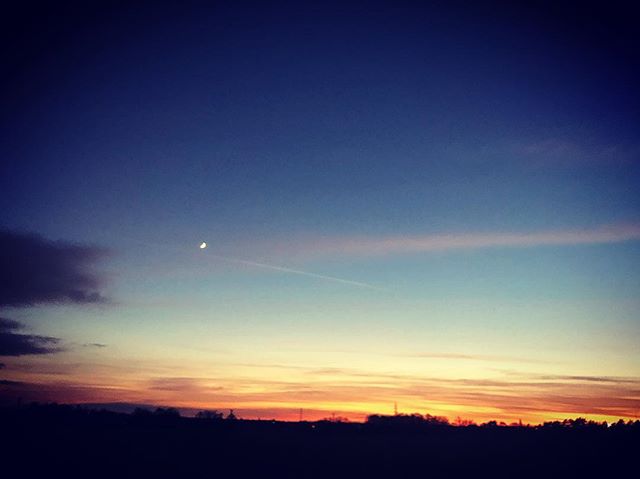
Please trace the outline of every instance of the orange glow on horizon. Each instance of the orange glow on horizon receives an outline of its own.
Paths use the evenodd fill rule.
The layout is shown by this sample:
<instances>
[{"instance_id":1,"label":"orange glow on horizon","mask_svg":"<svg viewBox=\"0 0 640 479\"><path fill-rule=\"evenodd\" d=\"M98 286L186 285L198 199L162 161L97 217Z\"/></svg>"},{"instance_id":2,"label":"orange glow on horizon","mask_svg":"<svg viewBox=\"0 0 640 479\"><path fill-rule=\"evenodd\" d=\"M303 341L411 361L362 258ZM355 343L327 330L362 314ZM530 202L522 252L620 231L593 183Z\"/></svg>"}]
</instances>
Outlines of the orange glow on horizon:
<instances>
[{"instance_id":1,"label":"orange glow on horizon","mask_svg":"<svg viewBox=\"0 0 640 479\"><path fill-rule=\"evenodd\" d=\"M640 418L640 380L634 377L615 377L538 373L534 370L554 368L543 363L517 364L518 370L496 371L492 365L498 359L483 357L492 367L480 367L466 356L461 360L451 355L429 358L430 371L419 367L426 363L412 357L395 359L396 371L386 371L385 357L375 357L365 362L353 356L350 368L305 366L289 363L234 363L195 361L186 376L186 366L175 367L158 361L127 360L81 361L73 355L61 353L55 362L48 358L12 359L3 375L11 384L0 385L4 402L14 400L68 403L124 403L154 406L170 406L183 409L186 415L205 409L224 411L232 409L241 417L252 419L262 418L297 421L302 408L304 420L317 420L337 416L353 421L364 421L369 414L391 415L397 402L399 413L443 416L453 423L459 418L480 423L494 420L500 422L533 424L578 417L601 421L630 420Z\"/></svg>"},{"instance_id":2,"label":"orange glow on horizon","mask_svg":"<svg viewBox=\"0 0 640 479\"><path fill-rule=\"evenodd\" d=\"M39 395L30 397L27 391L4 391L5 400L17 400L19 396L24 401L54 402L75 404L92 403L104 404L113 403L127 403L153 406L176 407L183 410L185 416L193 415L197 410L217 410L223 412L233 409L238 417L246 419L273 419L285 421L299 421L301 408L304 420L314 421L323 419L342 418L352 422L362 422L370 414L393 415L393 403L383 403L372 401L347 401L299 402L288 400L284 397L277 400L264 401L246 400L240 394L234 399L229 398L219 402L185 396L177 392L171 395L161 394L153 394L128 387L117 387L102 385L85 385L66 383L33 383ZM486 404L475 403L457 404L436 401L419 408L415 402L411 404L398 403L398 414L417 414L445 417L453 424L460 420L471 421L478 424L493 420L508 424L521 422L525 424L536 425L544 422L583 417L589 420L614 422L620 419L633 420L640 418L638 413L631 410L608 414L591 410L587 407L559 410L552 405L539 404L535 410L520 409L511 411Z\"/></svg>"}]
</instances>

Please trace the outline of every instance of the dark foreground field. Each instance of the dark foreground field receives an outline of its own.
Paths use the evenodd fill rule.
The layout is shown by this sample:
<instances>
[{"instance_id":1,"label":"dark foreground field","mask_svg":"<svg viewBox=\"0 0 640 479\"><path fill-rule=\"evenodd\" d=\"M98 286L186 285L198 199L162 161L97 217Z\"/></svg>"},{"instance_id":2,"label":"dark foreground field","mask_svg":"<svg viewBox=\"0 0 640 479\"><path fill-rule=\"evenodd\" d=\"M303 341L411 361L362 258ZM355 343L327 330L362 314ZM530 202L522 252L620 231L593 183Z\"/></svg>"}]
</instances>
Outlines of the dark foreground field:
<instances>
[{"instance_id":1,"label":"dark foreground field","mask_svg":"<svg viewBox=\"0 0 640 479\"><path fill-rule=\"evenodd\" d=\"M586 423L548 425L543 428L513 427L457 427L388 421L366 424L321 422L305 423L182 418L170 415L144 414L130 415L60 406L30 406L0 409L1 445L0 476L5 477L190 477L279 477L387 477L391 478L468 477L635 477L640 443L640 423L620 424L610 427Z\"/></svg>"}]
</instances>

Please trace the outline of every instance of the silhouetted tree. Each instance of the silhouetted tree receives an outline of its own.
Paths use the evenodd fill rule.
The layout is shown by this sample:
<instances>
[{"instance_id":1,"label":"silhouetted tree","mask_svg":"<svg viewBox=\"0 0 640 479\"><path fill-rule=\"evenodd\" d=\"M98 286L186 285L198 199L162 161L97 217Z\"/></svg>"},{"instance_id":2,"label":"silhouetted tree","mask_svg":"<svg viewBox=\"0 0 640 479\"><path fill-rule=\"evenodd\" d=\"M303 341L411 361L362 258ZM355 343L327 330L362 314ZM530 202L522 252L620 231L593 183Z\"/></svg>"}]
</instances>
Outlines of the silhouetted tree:
<instances>
[{"instance_id":1,"label":"silhouetted tree","mask_svg":"<svg viewBox=\"0 0 640 479\"><path fill-rule=\"evenodd\" d=\"M476 426L476 423L472 420L467 419L463 419L458 416L456 419L455 424L456 426L465 427L472 426Z\"/></svg>"},{"instance_id":2,"label":"silhouetted tree","mask_svg":"<svg viewBox=\"0 0 640 479\"><path fill-rule=\"evenodd\" d=\"M136 407L133 412L131 416L138 418L144 418L151 417L153 413L149 410L144 408Z\"/></svg>"},{"instance_id":3,"label":"silhouetted tree","mask_svg":"<svg viewBox=\"0 0 640 479\"><path fill-rule=\"evenodd\" d=\"M417 413L412 414L399 414L391 416L379 415L371 415L367 417L366 426L379 429L402 430L413 430L435 426L440 427L449 425L447 418L428 415L423 416Z\"/></svg>"},{"instance_id":4,"label":"silhouetted tree","mask_svg":"<svg viewBox=\"0 0 640 479\"><path fill-rule=\"evenodd\" d=\"M493 428L498 427L498 425L497 421L493 420L487 422L482 424L481 427Z\"/></svg>"},{"instance_id":5,"label":"silhouetted tree","mask_svg":"<svg viewBox=\"0 0 640 479\"><path fill-rule=\"evenodd\" d=\"M202 410L204 411L200 411L194 416L198 419L203 420L210 420L208 421L216 420L220 420L223 418L223 414L215 410L211 411L212 410Z\"/></svg>"},{"instance_id":6,"label":"silhouetted tree","mask_svg":"<svg viewBox=\"0 0 640 479\"><path fill-rule=\"evenodd\" d=\"M152 413L156 416L166 418L179 418L180 416L180 412L175 408L169 407L167 408L159 407Z\"/></svg>"},{"instance_id":7,"label":"silhouetted tree","mask_svg":"<svg viewBox=\"0 0 640 479\"><path fill-rule=\"evenodd\" d=\"M345 423L349 422L349 419L345 417L339 416L331 416L333 417L328 417L321 420L324 421L334 423Z\"/></svg>"},{"instance_id":8,"label":"silhouetted tree","mask_svg":"<svg viewBox=\"0 0 640 479\"><path fill-rule=\"evenodd\" d=\"M429 425L435 425L440 426L445 425L449 425L449 421L446 417L438 416L433 416L427 413L424 417L424 421Z\"/></svg>"}]
</instances>

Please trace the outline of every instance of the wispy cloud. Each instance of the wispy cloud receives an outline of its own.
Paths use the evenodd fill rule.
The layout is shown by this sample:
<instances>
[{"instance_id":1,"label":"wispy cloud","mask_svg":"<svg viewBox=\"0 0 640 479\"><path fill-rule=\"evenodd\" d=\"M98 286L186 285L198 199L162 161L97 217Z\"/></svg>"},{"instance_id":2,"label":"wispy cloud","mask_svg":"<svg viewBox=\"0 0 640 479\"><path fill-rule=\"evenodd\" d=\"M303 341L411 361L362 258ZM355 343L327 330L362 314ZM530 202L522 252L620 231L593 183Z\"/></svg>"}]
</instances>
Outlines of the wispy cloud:
<instances>
[{"instance_id":1,"label":"wispy cloud","mask_svg":"<svg viewBox=\"0 0 640 479\"><path fill-rule=\"evenodd\" d=\"M547 246L565 246L606 244L640 240L640 224L621 225L587 229L552 230L532 232L480 232L445 234L432 234L412 236L370 237L348 237L324 238L300 242L297 246L299 252L305 254L334 254L363 256L439 252L458 250L469 250L504 247L509 248L527 248Z\"/></svg>"},{"instance_id":2,"label":"wispy cloud","mask_svg":"<svg viewBox=\"0 0 640 479\"><path fill-rule=\"evenodd\" d=\"M638 144L590 144L586 142L581 143L563 138L547 138L536 141L511 143L497 148L500 153L505 153L512 157L520 158L526 160L528 164L536 167L551 166L580 166L602 164L608 165L617 164L626 164L637 162L640 158L640 148Z\"/></svg>"},{"instance_id":3,"label":"wispy cloud","mask_svg":"<svg viewBox=\"0 0 640 479\"><path fill-rule=\"evenodd\" d=\"M412 354L406 354L402 356L429 359L463 360L472 361L495 362L513 362L539 364L548 364L552 362L539 359L526 358L522 357L495 355L469 354L449 353L414 353Z\"/></svg>"},{"instance_id":4,"label":"wispy cloud","mask_svg":"<svg viewBox=\"0 0 640 479\"><path fill-rule=\"evenodd\" d=\"M206 379L201 378L181 377L162 377L160 378L154 378L149 381L148 389L153 390L174 392L187 393L200 393L221 390L222 387L212 385L207 383Z\"/></svg>"}]
</instances>

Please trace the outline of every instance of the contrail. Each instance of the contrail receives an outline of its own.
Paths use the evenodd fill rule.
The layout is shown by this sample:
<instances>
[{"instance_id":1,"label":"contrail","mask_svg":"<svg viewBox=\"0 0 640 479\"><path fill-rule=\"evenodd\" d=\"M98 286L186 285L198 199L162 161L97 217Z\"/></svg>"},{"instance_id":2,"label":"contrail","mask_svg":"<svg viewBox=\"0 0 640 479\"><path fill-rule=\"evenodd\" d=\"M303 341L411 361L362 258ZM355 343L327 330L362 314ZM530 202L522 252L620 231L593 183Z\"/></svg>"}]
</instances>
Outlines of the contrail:
<instances>
[{"instance_id":1,"label":"contrail","mask_svg":"<svg viewBox=\"0 0 640 479\"><path fill-rule=\"evenodd\" d=\"M207 245L206 249L201 249L197 256L204 254L211 258L215 258L223 261L271 270L286 273L299 275L319 279L325 280L377 291L389 291L387 290L367 283L356 281L294 269L276 265L269 264L215 254L208 251L209 247ZM131 238L127 238L128 242L134 243L146 247L151 246L180 253L186 252L182 248L178 248L165 244L161 244L138 240Z\"/></svg>"},{"instance_id":2,"label":"contrail","mask_svg":"<svg viewBox=\"0 0 640 479\"><path fill-rule=\"evenodd\" d=\"M294 269L280 266L257 262L207 253L210 256L225 261L276 271L304 276L313 278L326 280L358 287L380 291L385 291L383 289L367 283L344 279L331 276L323 275L311 272Z\"/></svg>"}]
</instances>

